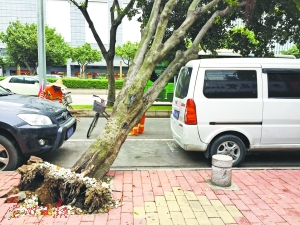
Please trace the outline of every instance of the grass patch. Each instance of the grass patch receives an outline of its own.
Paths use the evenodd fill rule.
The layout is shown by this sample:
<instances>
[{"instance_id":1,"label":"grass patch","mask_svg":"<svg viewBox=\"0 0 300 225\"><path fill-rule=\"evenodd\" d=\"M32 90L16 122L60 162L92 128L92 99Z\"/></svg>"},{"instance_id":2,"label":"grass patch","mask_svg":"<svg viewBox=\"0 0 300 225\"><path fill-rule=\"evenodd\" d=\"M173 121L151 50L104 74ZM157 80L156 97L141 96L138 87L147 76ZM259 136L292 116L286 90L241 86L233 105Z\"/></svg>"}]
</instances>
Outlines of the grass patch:
<instances>
[{"instance_id":1,"label":"grass patch","mask_svg":"<svg viewBox=\"0 0 300 225\"><path fill-rule=\"evenodd\" d=\"M171 110L172 108L171 106L159 105L156 105L152 106L148 109L152 111L161 110ZM92 105L73 105L71 106L75 109L90 109L90 110L92 109ZM112 109L112 106L108 106L107 109Z\"/></svg>"}]
</instances>

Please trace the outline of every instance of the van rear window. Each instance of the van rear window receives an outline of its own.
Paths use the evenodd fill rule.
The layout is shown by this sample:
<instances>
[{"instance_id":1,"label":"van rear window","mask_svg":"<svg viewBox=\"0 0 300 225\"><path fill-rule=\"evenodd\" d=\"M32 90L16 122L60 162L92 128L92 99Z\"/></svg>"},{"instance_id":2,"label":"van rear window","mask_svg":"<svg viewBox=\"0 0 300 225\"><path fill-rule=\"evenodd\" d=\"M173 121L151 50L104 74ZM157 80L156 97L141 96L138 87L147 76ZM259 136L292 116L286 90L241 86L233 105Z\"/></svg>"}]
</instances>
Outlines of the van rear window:
<instances>
[{"instance_id":1,"label":"van rear window","mask_svg":"<svg viewBox=\"0 0 300 225\"><path fill-rule=\"evenodd\" d=\"M189 86L192 70L192 68L188 67L182 67L178 76L178 79L176 83L175 96L176 97L181 99L186 97L188 92Z\"/></svg>"},{"instance_id":2,"label":"van rear window","mask_svg":"<svg viewBox=\"0 0 300 225\"><path fill-rule=\"evenodd\" d=\"M206 70L205 72L203 93L205 97L210 98L257 98L257 74L255 70Z\"/></svg>"}]
</instances>

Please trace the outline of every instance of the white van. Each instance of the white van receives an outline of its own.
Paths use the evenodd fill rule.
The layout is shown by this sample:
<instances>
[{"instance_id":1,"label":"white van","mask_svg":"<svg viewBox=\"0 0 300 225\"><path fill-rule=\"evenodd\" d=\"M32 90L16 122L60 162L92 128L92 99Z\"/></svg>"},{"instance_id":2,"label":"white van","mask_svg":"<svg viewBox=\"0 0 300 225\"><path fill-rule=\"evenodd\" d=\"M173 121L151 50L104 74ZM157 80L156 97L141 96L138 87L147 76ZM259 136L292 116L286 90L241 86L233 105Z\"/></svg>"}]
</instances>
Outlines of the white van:
<instances>
[{"instance_id":1,"label":"white van","mask_svg":"<svg viewBox=\"0 0 300 225\"><path fill-rule=\"evenodd\" d=\"M172 105L171 126L174 140L186 151L197 151L204 152L207 159L215 154L223 154L233 156L233 167L243 162L247 151L258 150L300 149L300 59L270 58L218 58L216 59L202 59L189 61L180 71L175 87Z\"/></svg>"}]
</instances>

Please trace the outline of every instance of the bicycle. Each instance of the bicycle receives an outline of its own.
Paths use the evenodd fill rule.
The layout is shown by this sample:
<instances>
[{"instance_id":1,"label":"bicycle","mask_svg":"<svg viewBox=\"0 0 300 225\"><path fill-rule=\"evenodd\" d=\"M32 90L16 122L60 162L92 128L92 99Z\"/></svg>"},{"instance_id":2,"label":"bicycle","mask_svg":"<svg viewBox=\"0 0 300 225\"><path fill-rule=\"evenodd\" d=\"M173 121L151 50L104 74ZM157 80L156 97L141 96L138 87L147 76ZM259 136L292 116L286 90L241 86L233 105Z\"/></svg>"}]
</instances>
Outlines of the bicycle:
<instances>
[{"instance_id":1,"label":"bicycle","mask_svg":"<svg viewBox=\"0 0 300 225\"><path fill-rule=\"evenodd\" d=\"M69 110L73 110L73 107L71 105L72 101L71 92L63 92L62 101L63 105L66 106L67 109Z\"/></svg>"},{"instance_id":2,"label":"bicycle","mask_svg":"<svg viewBox=\"0 0 300 225\"><path fill-rule=\"evenodd\" d=\"M100 101L94 100L92 110L96 112L88 130L87 134L87 138L89 138L90 137L92 132L96 125L100 116L101 115L107 119L108 120L110 116L109 116L105 110L106 108L105 100L99 96L97 95L93 95L93 97L101 98L100 99ZM107 102L111 102L112 101L106 100Z\"/></svg>"},{"instance_id":3,"label":"bicycle","mask_svg":"<svg viewBox=\"0 0 300 225\"><path fill-rule=\"evenodd\" d=\"M80 122L80 120L77 116L73 115L76 114L76 110L75 112L73 108L71 105L72 101L71 92L63 92L62 101L62 103L72 115L76 120L78 122Z\"/></svg>"}]
</instances>

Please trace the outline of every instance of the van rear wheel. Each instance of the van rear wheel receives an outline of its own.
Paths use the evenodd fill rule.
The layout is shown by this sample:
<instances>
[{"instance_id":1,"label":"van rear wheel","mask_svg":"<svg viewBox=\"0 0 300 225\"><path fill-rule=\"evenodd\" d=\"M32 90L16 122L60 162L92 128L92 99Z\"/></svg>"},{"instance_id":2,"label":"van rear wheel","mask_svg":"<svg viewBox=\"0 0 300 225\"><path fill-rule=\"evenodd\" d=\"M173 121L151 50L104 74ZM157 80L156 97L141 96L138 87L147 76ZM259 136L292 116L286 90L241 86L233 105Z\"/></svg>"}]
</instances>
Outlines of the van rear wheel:
<instances>
[{"instance_id":1,"label":"van rear wheel","mask_svg":"<svg viewBox=\"0 0 300 225\"><path fill-rule=\"evenodd\" d=\"M232 157L233 161L233 166L236 166L243 162L245 158L246 152L246 148L242 140L236 136L232 135L223 135L214 140L210 148L210 153L211 157L216 154L228 155Z\"/></svg>"}]
</instances>

